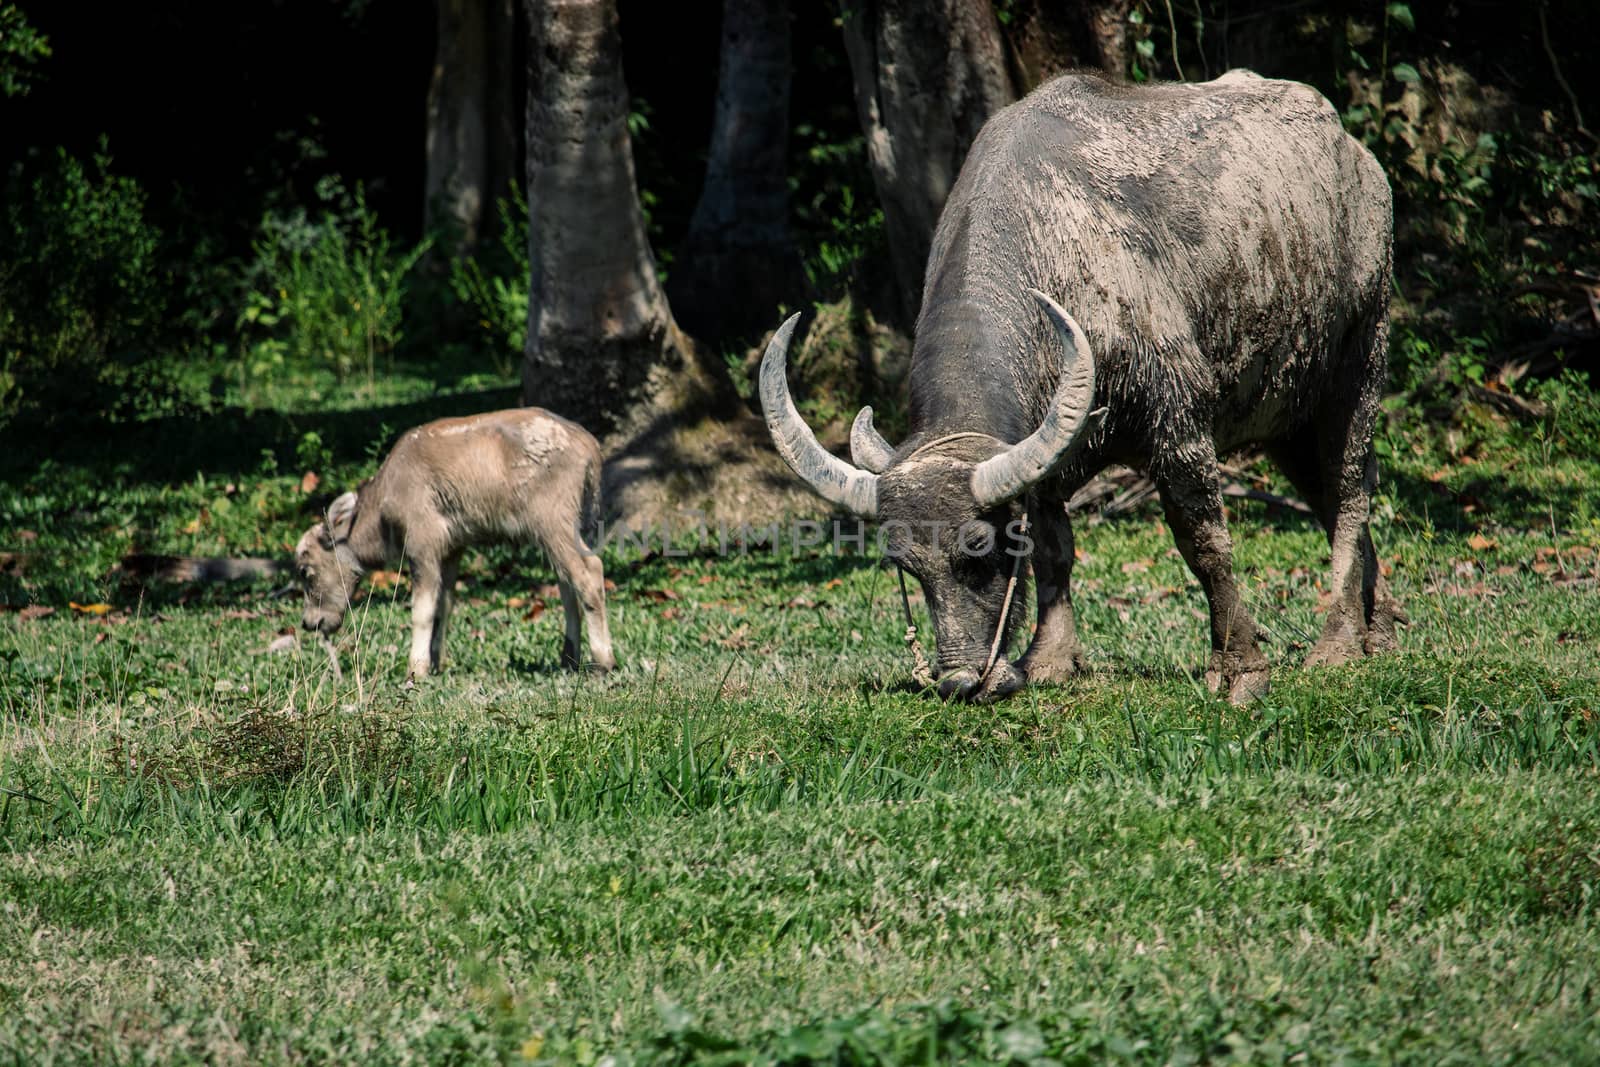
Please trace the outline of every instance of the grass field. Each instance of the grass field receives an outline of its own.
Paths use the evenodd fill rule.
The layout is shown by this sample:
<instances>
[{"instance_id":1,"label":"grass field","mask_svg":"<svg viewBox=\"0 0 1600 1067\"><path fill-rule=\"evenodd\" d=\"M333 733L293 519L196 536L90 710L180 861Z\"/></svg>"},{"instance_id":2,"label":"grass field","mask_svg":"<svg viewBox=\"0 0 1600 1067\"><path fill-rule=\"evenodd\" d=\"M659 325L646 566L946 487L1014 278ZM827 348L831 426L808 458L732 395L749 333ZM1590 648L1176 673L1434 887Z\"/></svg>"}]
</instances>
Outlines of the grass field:
<instances>
[{"instance_id":1,"label":"grass field","mask_svg":"<svg viewBox=\"0 0 1600 1067\"><path fill-rule=\"evenodd\" d=\"M1390 405L1374 536L1412 620L1399 654L1326 671L1298 669L1317 628L1325 542L1298 513L1248 501L1233 507L1237 562L1258 618L1272 634L1273 692L1252 710L1229 709L1203 691L1204 602L1152 509L1080 526L1077 600L1093 673L1067 687L1035 687L996 707L945 706L911 687L893 574L872 557L813 550L672 556L611 552L611 621L623 668L606 678L557 671L560 608L543 563L492 550L469 558L443 675L405 690L406 585L385 574L341 633L342 683L310 640L269 652L298 626L299 599L263 584L210 588L124 585L110 568L130 548L188 554L283 553L331 492L355 484L396 431L431 416L509 402L479 380L435 393L430 369L339 408L307 386L248 413L235 385L191 411L46 441L16 438L0 465L0 950L0 1063L678 1063L1595 1061L1600 1044L1600 456L1600 401L1576 380L1542 387L1548 418L1516 426L1470 405L1449 415Z\"/></svg>"}]
</instances>

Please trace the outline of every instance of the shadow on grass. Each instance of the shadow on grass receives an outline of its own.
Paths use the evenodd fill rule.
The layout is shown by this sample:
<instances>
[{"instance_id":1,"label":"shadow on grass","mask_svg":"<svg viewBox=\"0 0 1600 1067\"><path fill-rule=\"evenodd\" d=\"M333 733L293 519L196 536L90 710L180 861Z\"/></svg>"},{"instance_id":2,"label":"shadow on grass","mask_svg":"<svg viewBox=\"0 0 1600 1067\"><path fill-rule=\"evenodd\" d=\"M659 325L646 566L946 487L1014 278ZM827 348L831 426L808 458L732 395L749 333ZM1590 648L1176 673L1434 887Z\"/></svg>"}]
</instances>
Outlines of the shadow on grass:
<instances>
[{"instance_id":1,"label":"shadow on grass","mask_svg":"<svg viewBox=\"0 0 1600 1067\"><path fill-rule=\"evenodd\" d=\"M199 474L234 475L258 468L264 452L270 452L286 470L295 464L298 444L306 432L316 432L336 463L354 463L366 458L375 448L386 451L401 431L434 419L516 406L517 389L510 387L439 395L422 400L354 410L297 412L232 407L116 423L87 411L71 422L15 424L6 431L6 447L0 450L0 486L21 486L46 464L94 470L125 482L167 484L188 480Z\"/></svg>"}]
</instances>

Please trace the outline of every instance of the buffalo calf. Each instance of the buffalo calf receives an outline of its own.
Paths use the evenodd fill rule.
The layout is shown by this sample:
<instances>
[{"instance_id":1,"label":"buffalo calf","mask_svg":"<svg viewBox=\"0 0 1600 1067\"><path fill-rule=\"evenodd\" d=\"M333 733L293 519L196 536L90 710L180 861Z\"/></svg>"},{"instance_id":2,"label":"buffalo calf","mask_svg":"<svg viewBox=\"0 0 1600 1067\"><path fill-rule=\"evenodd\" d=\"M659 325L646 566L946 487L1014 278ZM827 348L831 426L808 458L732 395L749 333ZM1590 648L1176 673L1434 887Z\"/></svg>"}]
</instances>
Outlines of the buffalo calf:
<instances>
[{"instance_id":1,"label":"buffalo calf","mask_svg":"<svg viewBox=\"0 0 1600 1067\"><path fill-rule=\"evenodd\" d=\"M325 520L305 533L296 547L295 566L306 595L302 626L325 635L339 629L363 572L402 557L409 566L413 585L410 675L418 679L438 669L462 550L472 545L491 543L536 544L544 550L558 576L566 622L562 665L578 668L580 628L586 624L590 663L603 671L615 666L605 610L604 574L600 560L590 549L598 526L601 453L594 437L574 423L535 407L434 421L404 433L372 479L331 503Z\"/></svg>"}]
</instances>

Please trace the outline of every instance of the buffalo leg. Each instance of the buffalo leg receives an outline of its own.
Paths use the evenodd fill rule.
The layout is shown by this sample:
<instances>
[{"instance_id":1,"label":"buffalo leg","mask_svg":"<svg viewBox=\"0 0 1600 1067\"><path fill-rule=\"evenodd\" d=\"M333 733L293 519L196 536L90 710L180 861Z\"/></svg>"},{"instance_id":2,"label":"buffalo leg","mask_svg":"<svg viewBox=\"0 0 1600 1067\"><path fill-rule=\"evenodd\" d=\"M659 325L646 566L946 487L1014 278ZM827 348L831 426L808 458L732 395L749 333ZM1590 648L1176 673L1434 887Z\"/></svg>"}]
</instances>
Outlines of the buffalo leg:
<instances>
[{"instance_id":1,"label":"buffalo leg","mask_svg":"<svg viewBox=\"0 0 1600 1067\"><path fill-rule=\"evenodd\" d=\"M1018 665L1030 681L1061 681L1084 670L1086 663L1076 630L1074 612L1070 595L1070 577L1074 562L1074 537L1070 519L1061 500L1046 500L1031 508L1033 549L1032 560L1037 607L1037 627L1031 643Z\"/></svg>"},{"instance_id":2,"label":"buffalo leg","mask_svg":"<svg viewBox=\"0 0 1600 1067\"><path fill-rule=\"evenodd\" d=\"M1151 470L1178 548L1205 591L1209 604L1212 654L1205 678L1209 689L1227 696L1232 703L1244 704L1266 693L1269 682L1269 664L1257 645L1257 626L1241 599L1233 572L1231 540L1224 516L1215 451L1209 439L1197 439L1157 453L1163 460Z\"/></svg>"},{"instance_id":3,"label":"buffalo leg","mask_svg":"<svg viewBox=\"0 0 1600 1067\"><path fill-rule=\"evenodd\" d=\"M1338 509L1324 490L1324 463L1319 457L1319 446L1315 432L1304 431L1270 450L1270 455L1315 514L1323 527L1331 545L1337 524ZM1373 595L1362 598L1362 651L1369 655L1390 651L1396 647L1396 627L1407 619L1392 596L1377 563L1368 528L1363 521L1360 547L1363 569L1370 568ZM1345 648L1351 657L1353 644L1347 642Z\"/></svg>"},{"instance_id":4,"label":"buffalo leg","mask_svg":"<svg viewBox=\"0 0 1600 1067\"><path fill-rule=\"evenodd\" d=\"M1306 666L1335 665L1367 653L1385 652L1396 647L1396 625L1406 620L1381 577L1369 527L1371 501L1378 477L1372 437L1377 411L1377 392L1382 379L1387 330L1382 322L1362 343L1367 362L1366 388L1325 404L1315 420L1325 500L1322 509L1330 543L1332 600L1321 636L1306 659Z\"/></svg>"}]
</instances>

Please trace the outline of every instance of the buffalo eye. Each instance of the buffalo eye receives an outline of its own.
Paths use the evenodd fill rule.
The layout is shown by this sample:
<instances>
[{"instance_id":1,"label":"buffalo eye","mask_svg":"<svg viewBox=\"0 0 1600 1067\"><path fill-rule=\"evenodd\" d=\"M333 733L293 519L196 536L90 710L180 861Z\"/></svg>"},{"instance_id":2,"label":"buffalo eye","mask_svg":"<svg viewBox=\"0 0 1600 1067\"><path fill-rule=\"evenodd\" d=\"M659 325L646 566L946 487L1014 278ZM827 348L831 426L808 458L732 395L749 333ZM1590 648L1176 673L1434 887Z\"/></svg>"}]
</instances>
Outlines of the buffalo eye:
<instances>
[{"instance_id":1,"label":"buffalo eye","mask_svg":"<svg viewBox=\"0 0 1600 1067\"><path fill-rule=\"evenodd\" d=\"M958 548L962 555L970 557L980 557L989 555L994 549L996 541L996 531L994 525L982 520L972 520L962 524L958 532Z\"/></svg>"}]
</instances>

